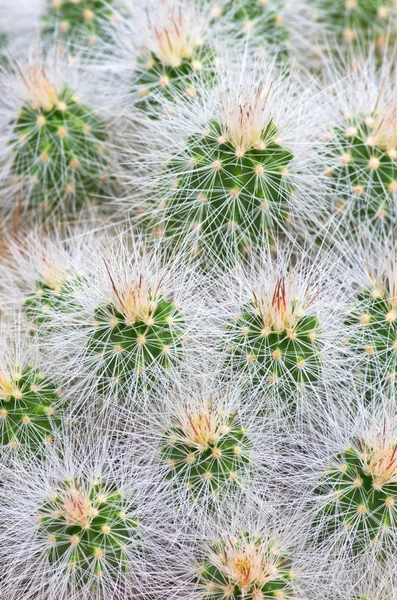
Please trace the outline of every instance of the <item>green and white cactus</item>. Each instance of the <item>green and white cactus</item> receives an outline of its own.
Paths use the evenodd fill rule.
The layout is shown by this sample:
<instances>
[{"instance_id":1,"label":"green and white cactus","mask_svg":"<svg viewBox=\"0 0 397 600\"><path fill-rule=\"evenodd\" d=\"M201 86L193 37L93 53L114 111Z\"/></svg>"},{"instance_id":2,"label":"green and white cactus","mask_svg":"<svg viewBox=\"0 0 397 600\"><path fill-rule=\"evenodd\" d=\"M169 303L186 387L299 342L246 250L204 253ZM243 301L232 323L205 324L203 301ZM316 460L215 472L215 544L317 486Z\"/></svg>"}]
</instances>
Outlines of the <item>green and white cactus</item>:
<instances>
[{"instance_id":1,"label":"green and white cactus","mask_svg":"<svg viewBox=\"0 0 397 600\"><path fill-rule=\"evenodd\" d=\"M191 413L187 410L172 426L167 429L165 442L161 449L161 456L168 464L169 470L167 476L174 483L175 487L183 487L189 490L199 501L204 497L213 498L223 494L229 494L240 485L243 477L250 462L250 442L245 428L240 425L236 416L203 404L195 414Z\"/></svg>"},{"instance_id":2,"label":"green and white cactus","mask_svg":"<svg viewBox=\"0 0 397 600\"><path fill-rule=\"evenodd\" d=\"M23 367L16 365L11 372L0 372L0 445L16 450L23 448L33 452L39 452L46 446L51 445L61 422L58 406L60 393L52 382L43 375L37 368L29 366Z\"/></svg>"},{"instance_id":3,"label":"green and white cactus","mask_svg":"<svg viewBox=\"0 0 397 600\"><path fill-rule=\"evenodd\" d=\"M103 182L105 178L104 154L105 126L96 116L94 111L84 104L71 86L58 86L52 82L44 66L28 67L23 76L28 98L10 124L12 131L9 142L12 158L10 173L12 188L23 208L29 206L45 215L63 208L66 214L71 214L81 209L89 200L93 201L103 188Z\"/></svg>"},{"instance_id":4,"label":"green and white cactus","mask_svg":"<svg viewBox=\"0 0 397 600\"><path fill-rule=\"evenodd\" d=\"M68 46L77 50L81 47L85 48L95 46L106 37L106 24L114 19L114 11L112 10L113 0L47 0L47 9L41 20L44 33L62 39Z\"/></svg>"},{"instance_id":5,"label":"green and white cactus","mask_svg":"<svg viewBox=\"0 0 397 600\"><path fill-rule=\"evenodd\" d=\"M227 595L233 600L238 600L243 597L252 600L276 598L292 598L294 594L292 583L294 576L290 558L286 552L257 535L253 536L245 532L237 537L218 541L209 547L205 559L198 564L197 586L200 599L213 600L220 600Z\"/></svg>"},{"instance_id":6,"label":"green and white cactus","mask_svg":"<svg viewBox=\"0 0 397 600\"><path fill-rule=\"evenodd\" d=\"M120 289L114 288L113 299L107 304L98 306L95 311L95 326L87 338L87 346L90 354L96 358L96 372L100 379L100 387L123 390L129 381L142 375L151 384L156 384L156 373L162 373L179 360L183 351L185 335L184 315L172 300L164 296L161 288L152 289L146 280L141 276L138 281L126 284Z\"/></svg>"},{"instance_id":7,"label":"green and white cactus","mask_svg":"<svg viewBox=\"0 0 397 600\"><path fill-rule=\"evenodd\" d=\"M242 306L240 312L228 325L225 337L227 353L226 366L239 379L258 390L266 388L271 384L288 395L296 393L297 388L304 384L317 383L321 378L321 327L317 314L310 312L310 300L292 296L291 281L286 281L285 277L280 277L273 288L271 296L258 297L254 294L253 299Z\"/></svg>"},{"instance_id":8,"label":"green and white cactus","mask_svg":"<svg viewBox=\"0 0 397 600\"><path fill-rule=\"evenodd\" d=\"M368 554L372 550L381 556L383 548L392 541L395 536L397 490L397 442L384 435L355 440L353 444L336 455L324 474L316 491L321 497L318 518L320 539L328 538L342 540L353 554Z\"/></svg>"},{"instance_id":9,"label":"green and white cactus","mask_svg":"<svg viewBox=\"0 0 397 600\"><path fill-rule=\"evenodd\" d=\"M139 537L138 529L140 522L132 512L132 508L125 500L121 491L101 480L81 481L72 479L60 482L49 497L44 501L39 509L39 522L37 533L39 538L47 541L46 556L51 565L65 564L66 571L65 577L74 580L77 587L89 584L95 588L100 589L102 577L117 579L128 567L128 559L127 546Z\"/></svg>"}]
</instances>

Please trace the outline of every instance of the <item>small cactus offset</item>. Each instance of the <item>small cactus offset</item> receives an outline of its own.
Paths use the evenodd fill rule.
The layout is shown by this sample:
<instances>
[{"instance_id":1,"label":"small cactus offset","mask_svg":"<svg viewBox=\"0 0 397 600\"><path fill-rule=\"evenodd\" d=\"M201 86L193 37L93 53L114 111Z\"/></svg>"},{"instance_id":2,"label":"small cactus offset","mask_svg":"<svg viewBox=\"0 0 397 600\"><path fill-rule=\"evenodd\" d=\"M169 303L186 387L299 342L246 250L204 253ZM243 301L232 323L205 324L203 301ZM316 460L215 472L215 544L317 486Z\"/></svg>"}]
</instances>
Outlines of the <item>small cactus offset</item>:
<instances>
[{"instance_id":1,"label":"small cactus offset","mask_svg":"<svg viewBox=\"0 0 397 600\"><path fill-rule=\"evenodd\" d=\"M378 435L370 437L366 440L355 440L351 447L347 447L336 456L324 475L316 492L321 495L321 504L318 517L321 522L320 537L331 536L343 541L354 554L373 552L380 555L386 546L390 552L395 536L397 490L397 440Z\"/></svg>"},{"instance_id":2,"label":"small cactus offset","mask_svg":"<svg viewBox=\"0 0 397 600\"><path fill-rule=\"evenodd\" d=\"M41 20L41 22L44 33L53 36L58 36L70 47L74 47L78 50L80 46L90 47L97 45L106 35L106 22L112 21L114 17L114 12L112 9L113 0L47 0L47 8Z\"/></svg>"},{"instance_id":3,"label":"small cactus offset","mask_svg":"<svg viewBox=\"0 0 397 600\"><path fill-rule=\"evenodd\" d=\"M257 535L244 533L234 538L220 540L208 548L207 555L203 561L198 564L197 586L200 599L219 600L227 596L234 600L238 600L243 597L252 600L257 600L271 598L291 598L295 596L292 584L294 576L292 569L290 557L282 549Z\"/></svg>"},{"instance_id":4,"label":"small cactus offset","mask_svg":"<svg viewBox=\"0 0 397 600\"><path fill-rule=\"evenodd\" d=\"M52 382L43 375L36 367L21 367L16 365L13 370L8 373L4 372L0 374L0 444L17 451L20 447L37 453L46 446L51 445L61 422L58 406L60 394Z\"/></svg>"},{"instance_id":5,"label":"small cactus offset","mask_svg":"<svg viewBox=\"0 0 397 600\"><path fill-rule=\"evenodd\" d=\"M122 390L131 377L138 377L142 372L154 385L156 370L166 370L179 359L183 349L185 331L183 314L173 301L164 296L160 288L152 289L141 276L137 282L126 283L121 289L114 286L113 299L106 305L99 306L95 312L95 328L88 337L87 344L90 353L98 357L96 373L100 376L100 387L107 388L111 387Z\"/></svg>"},{"instance_id":6,"label":"small cactus offset","mask_svg":"<svg viewBox=\"0 0 397 600\"><path fill-rule=\"evenodd\" d=\"M101 480L88 481L70 480L63 481L58 484L49 498L45 500L39 509L39 524L37 536L47 542L45 554L51 565L63 564L66 570L65 576L74 582L76 588L88 585L101 588L101 577L117 579L128 566L127 546L139 537L138 529L139 522L134 513L135 509L119 490Z\"/></svg>"},{"instance_id":7,"label":"small cactus offset","mask_svg":"<svg viewBox=\"0 0 397 600\"><path fill-rule=\"evenodd\" d=\"M239 423L235 415L226 413L209 406L204 405L195 413L191 413L187 410L184 416L166 430L166 442L161 450L161 457L168 462L169 468L168 478L173 481L175 487L185 486L196 498L211 497L233 493L233 488L241 483L240 479L245 473L250 462L250 444L246 430Z\"/></svg>"},{"instance_id":8,"label":"small cactus offset","mask_svg":"<svg viewBox=\"0 0 397 600\"><path fill-rule=\"evenodd\" d=\"M105 136L105 125L96 117L94 111L84 104L74 89L69 86L59 87L53 82L44 65L29 67L23 76L27 91L28 99L11 122L12 134L9 144L13 154L11 171L14 193L19 194L19 201L24 209L28 206L45 215L63 208L67 214L72 214L81 209L89 200L93 200L103 187L105 169L103 156Z\"/></svg>"}]
</instances>

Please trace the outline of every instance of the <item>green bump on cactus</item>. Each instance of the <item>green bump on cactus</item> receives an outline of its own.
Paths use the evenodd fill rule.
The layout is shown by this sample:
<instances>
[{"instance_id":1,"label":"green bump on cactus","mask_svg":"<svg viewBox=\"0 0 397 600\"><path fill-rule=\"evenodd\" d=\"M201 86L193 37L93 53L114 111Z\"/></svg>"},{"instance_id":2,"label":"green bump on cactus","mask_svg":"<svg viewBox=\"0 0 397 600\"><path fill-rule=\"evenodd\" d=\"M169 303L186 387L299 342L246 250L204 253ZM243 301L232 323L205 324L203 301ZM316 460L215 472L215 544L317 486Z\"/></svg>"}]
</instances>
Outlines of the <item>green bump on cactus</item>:
<instances>
[{"instance_id":1,"label":"green bump on cactus","mask_svg":"<svg viewBox=\"0 0 397 600\"><path fill-rule=\"evenodd\" d=\"M95 311L96 327L89 337L87 342L90 353L98 356L97 371L101 378L100 387L107 387L117 385L122 386L135 375L144 374L152 383L156 383L156 369L161 369L162 373L179 361L183 350L185 331L183 314L173 301L166 298L159 288L152 291L141 276L139 282L125 285L123 289L115 291L115 297L108 304L99 306Z\"/></svg>"},{"instance_id":2,"label":"green bump on cactus","mask_svg":"<svg viewBox=\"0 0 397 600\"><path fill-rule=\"evenodd\" d=\"M326 472L315 492L325 497L318 516L321 526L320 538L324 539L330 535L345 536L347 542L355 554L366 552L371 548L381 551L381 543L383 539L395 536L397 490L397 444L386 439L370 441L359 440L336 456L331 467Z\"/></svg>"},{"instance_id":3,"label":"green bump on cactus","mask_svg":"<svg viewBox=\"0 0 397 600\"><path fill-rule=\"evenodd\" d=\"M127 547L139 538L138 529L139 521L129 513L133 508L124 499L121 491L101 481L81 482L74 479L60 482L52 495L43 502L39 510L39 527L36 534L48 544L45 553L51 564L67 561L69 576L82 585L88 583L99 586L102 574L118 580L127 567Z\"/></svg>"},{"instance_id":4,"label":"green bump on cactus","mask_svg":"<svg viewBox=\"0 0 397 600\"><path fill-rule=\"evenodd\" d=\"M178 239L192 231L197 239L198 250L207 243L221 259L230 247L235 248L236 242L240 251L247 253L263 239L273 244L273 237L288 220L292 189L286 178L287 169L294 156L279 144L277 138L278 128L272 121L259 131L255 125L259 116L253 107L239 106L241 118L237 117L237 123L224 127L213 120L202 133L189 137L186 155L174 159L168 169L168 176L173 178L173 189L166 190L159 206L163 214L165 234ZM155 232L163 234L156 225Z\"/></svg>"},{"instance_id":5,"label":"green bump on cactus","mask_svg":"<svg viewBox=\"0 0 397 600\"><path fill-rule=\"evenodd\" d=\"M196 497L209 496L214 497L221 493L228 492L236 486L241 484L241 480L247 465L250 461L250 446L248 437L244 428L239 425L234 414L218 413L204 405L196 413L192 414L187 411L173 426L168 429L166 443L161 450L161 456L169 465L168 479L172 480L175 486L185 486Z\"/></svg>"},{"instance_id":6,"label":"green bump on cactus","mask_svg":"<svg viewBox=\"0 0 397 600\"><path fill-rule=\"evenodd\" d=\"M106 39L106 22L110 21L114 18L114 14L111 8L112 0L47 0L48 6L45 14L42 19L42 25L45 33L51 36L60 36L71 42L78 47L79 42L92 46L96 45L101 39Z\"/></svg>"},{"instance_id":7,"label":"green bump on cactus","mask_svg":"<svg viewBox=\"0 0 397 600\"><path fill-rule=\"evenodd\" d=\"M364 363L362 369L362 375L367 383L379 383L380 378L392 384L397 374L397 298L394 291L383 285L375 285L371 288L364 290L358 295L357 303L354 307L350 316L349 322L359 328L349 341L357 352L364 356Z\"/></svg>"},{"instance_id":8,"label":"green bump on cactus","mask_svg":"<svg viewBox=\"0 0 397 600\"><path fill-rule=\"evenodd\" d=\"M238 537L220 541L214 544L208 549L206 559L198 565L198 575L197 580L199 588L202 592L200 597L204 600L221 600L226 597L232 600L240 600L244 597L248 600L261 600L273 598L293 598L292 581L294 577L289 557L284 551L258 536L243 534Z\"/></svg>"},{"instance_id":9,"label":"green bump on cactus","mask_svg":"<svg viewBox=\"0 0 397 600\"><path fill-rule=\"evenodd\" d=\"M229 325L226 335L228 355L227 365L244 380L255 385L268 382L281 385L283 389L310 382L317 382L321 375L321 349L318 338L321 331L317 316L305 314L304 305L297 298L289 302L286 296L285 280L281 277L276 284L273 297L270 303L263 299L254 297L253 301L246 303L242 308L241 314Z\"/></svg>"},{"instance_id":10,"label":"green bump on cactus","mask_svg":"<svg viewBox=\"0 0 397 600\"><path fill-rule=\"evenodd\" d=\"M377 46L381 47L385 46L388 35L390 35L390 20L394 20L397 15L396 10L396 5L395 0L319 0L318 5L325 13L328 24L334 27L335 32L341 41L350 44L369 42L376 42Z\"/></svg>"},{"instance_id":11,"label":"green bump on cactus","mask_svg":"<svg viewBox=\"0 0 397 600\"><path fill-rule=\"evenodd\" d=\"M54 407L59 399L59 395L53 383L47 379L35 367L28 367L22 368L17 365L11 373L0 373L0 439L1 445L17 449L23 447L36 452L41 448L52 443L53 439L60 422Z\"/></svg>"},{"instance_id":12,"label":"green bump on cactus","mask_svg":"<svg viewBox=\"0 0 397 600\"><path fill-rule=\"evenodd\" d=\"M330 148L333 158L334 165L329 174L336 183L339 194L337 209L343 214L349 210L348 218L358 221L361 225L368 226L380 220L390 227L394 222L396 217L395 210L395 203L397 191L397 123L394 111L388 109L379 115L366 118L353 118L346 121L344 127L337 127L330 142Z\"/></svg>"},{"instance_id":13,"label":"green bump on cactus","mask_svg":"<svg viewBox=\"0 0 397 600\"><path fill-rule=\"evenodd\" d=\"M58 91L48 79L44 69L32 68L23 76L31 99L24 104L12 123L14 136L10 142L13 153L13 162L12 173L15 184L20 187L22 202L34 208L40 208L45 214L60 207L67 211L72 212L80 209L89 199L93 199L103 187L104 171L103 144L105 140L104 126L91 109L80 102L79 98L69 86Z\"/></svg>"}]
</instances>

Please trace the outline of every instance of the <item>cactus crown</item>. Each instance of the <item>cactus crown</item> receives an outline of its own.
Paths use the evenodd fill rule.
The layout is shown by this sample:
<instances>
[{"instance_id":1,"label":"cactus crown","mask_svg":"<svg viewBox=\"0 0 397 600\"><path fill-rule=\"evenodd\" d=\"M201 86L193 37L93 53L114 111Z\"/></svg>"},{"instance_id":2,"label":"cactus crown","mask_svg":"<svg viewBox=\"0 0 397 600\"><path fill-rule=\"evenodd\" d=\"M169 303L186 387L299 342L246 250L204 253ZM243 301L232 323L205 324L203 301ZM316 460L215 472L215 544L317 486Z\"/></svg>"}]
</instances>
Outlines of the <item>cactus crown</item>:
<instances>
[{"instance_id":1,"label":"cactus crown","mask_svg":"<svg viewBox=\"0 0 397 600\"><path fill-rule=\"evenodd\" d=\"M151 375L155 377L156 366L162 372L179 361L183 348L185 332L183 314L173 301L166 298L159 283L153 289L142 274L135 280L126 279L122 285L117 286L107 266L108 273L112 284L112 296L107 304L101 305L95 310L96 327L88 339L88 346L91 352L99 356L97 371L102 377L102 385L124 384L132 378L153 368Z\"/></svg>"},{"instance_id":2,"label":"cactus crown","mask_svg":"<svg viewBox=\"0 0 397 600\"><path fill-rule=\"evenodd\" d=\"M140 98L137 106L145 110L149 108L159 110L159 100L155 96L159 96L168 101L172 101L176 94L183 94L186 98L195 97L198 77L204 77L206 81L210 81L213 73L215 57L213 51L205 44L201 17L188 7L181 8L168 6L162 22L151 24L143 44L142 53L138 58L133 88Z\"/></svg>"},{"instance_id":3,"label":"cactus crown","mask_svg":"<svg viewBox=\"0 0 397 600\"><path fill-rule=\"evenodd\" d=\"M322 504L322 510L327 516L327 521L323 522L322 535L336 534L346 536L346 540L354 553L366 552L372 547L375 551L382 550L381 542L393 536L397 495L397 445L395 436L387 434L386 425L383 432L369 431L365 438L356 440L352 446L347 448L335 457L334 463L323 477L318 492L327 497L327 502Z\"/></svg>"},{"instance_id":4,"label":"cactus crown","mask_svg":"<svg viewBox=\"0 0 397 600\"><path fill-rule=\"evenodd\" d=\"M269 114L267 103L270 92L260 85L249 87L231 98L225 94L221 106L220 120L208 122L208 127L188 139L185 153L173 159L167 171L167 180L172 182L171 189L164 189L160 205L163 211L165 232L177 239L189 232L196 240L198 246L212 247L218 257L224 259L227 254L227 248L234 248L236 243L240 251L249 252L252 244L267 242L286 223L292 190L287 178L287 169L293 158L292 153L284 148L278 138L279 130Z\"/></svg>"},{"instance_id":5,"label":"cactus crown","mask_svg":"<svg viewBox=\"0 0 397 600\"><path fill-rule=\"evenodd\" d=\"M79 40L92 46L96 44L106 36L104 24L112 19L114 14L110 6L113 0L48 0L48 7L45 15L43 16L42 21L44 32L50 35L62 35L69 38L78 45Z\"/></svg>"},{"instance_id":6,"label":"cactus crown","mask_svg":"<svg viewBox=\"0 0 397 600\"><path fill-rule=\"evenodd\" d=\"M204 403L194 414L186 410L175 418L175 422L167 431L167 443L162 447L161 455L168 463L170 470L168 476L177 488L181 483L197 497L208 496L216 496L229 486L239 483L250 460L250 444L245 429L238 424L236 415L214 409L211 404Z\"/></svg>"},{"instance_id":7,"label":"cactus crown","mask_svg":"<svg viewBox=\"0 0 397 600\"><path fill-rule=\"evenodd\" d=\"M363 364L365 379L368 383L373 383L381 378L392 384L397 372L397 262L394 250L393 255L383 276L378 273L374 276L370 275L373 284L359 293L349 321L355 325L356 330L350 341L356 350L362 353L365 359Z\"/></svg>"},{"instance_id":8,"label":"cactus crown","mask_svg":"<svg viewBox=\"0 0 397 600\"><path fill-rule=\"evenodd\" d=\"M375 40L378 46L384 46L387 37L390 20L395 18L396 14L396 3L392 0L340 0L336 2L333 0L320 0L319 5L327 14L329 23L333 24L337 33L339 38L346 43L351 44L364 40L374 42Z\"/></svg>"},{"instance_id":9,"label":"cactus crown","mask_svg":"<svg viewBox=\"0 0 397 600\"><path fill-rule=\"evenodd\" d=\"M337 209L350 220L357 218L361 226L371 226L378 221L388 224L394 222L395 216L394 204L397 191L397 114L396 105L394 101L377 114L373 114L366 118L362 116L348 119L343 127L338 127L330 142L330 146L334 159L333 167L329 173L336 182L342 199L338 200Z\"/></svg>"},{"instance_id":10,"label":"cactus crown","mask_svg":"<svg viewBox=\"0 0 397 600\"><path fill-rule=\"evenodd\" d=\"M35 452L44 446L51 444L60 420L54 407L59 399L59 395L53 383L45 378L37 368L15 366L12 372L0 371L0 444L16 449L21 446Z\"/></svg>"},{"instance_id":11,"label":"cactus crown","mask_svg":"<svg viewBox=\"0 0 397 600\"><path fill-rule=\"evenodd\" d=\"M51 496L43 502L39 509L39 526L37 534L45 543L45 555L51 564L63 564L69 575L69 579L74 581L76 585L100 585L102 575L119 581L128 564L128 547L138 539L137 528L140 522L130 514L136 509L113 484L108 484L98 479L86 480L70 479L59 483Z\"/></svg>"},{"instance_id":12,"label":"cactus crown","mask_svg":"<svg viewBox=\"0 0 397 600\"><path fill-rule=\"evenodd\" d=\"M20 188L25 204L40 208L46 213L65 205L65 210L73 211L78 209L90 198L102 188L104 176L103 142L105 141L104 126L91 109L83 104L70 86L60 87L54 83L44 66L34 66L26 70L20 69L21 76L26 88L27 98L18 114L11 122L13 133L10 143L13 153L13 166L12 170L16 185Z\"/></svg>"},{"instance_id":13,"label":"cactus crown","mask_svg":"<svg viewBox=\"0 0 397 600\"><path fill-rule=\"evenodd\" d=\"M199 564L199 570L198 583L204 598L218 599L228 596L234 600L242 597L252 600L263 600L267 598L287 598L292 597L292 587L291 582L293 575L289 558L282 550L257 536L243 534L238 537L215 543L208 550L206 560Z\"/></svg>"},{"instance_id":14,"label":"cactus crown","mask_svg":"<svg viewBox=\"0 0 397 600\"><path fill-rule=\"evenodd\" d=\"M308 314L311 305L317 295L307 298L296 297L292 278L282 277L277 279L273 289L269 288L259 298L255 293L253 300L243 305L240 314L229 324L226 337L229 358L227 362L234 372L254 383L267 381L273 383L279 382L282 386L318 380L320 375L320 350L317 337L320 332L320 324L316 316Z\"/></svg>"}]
</instances>

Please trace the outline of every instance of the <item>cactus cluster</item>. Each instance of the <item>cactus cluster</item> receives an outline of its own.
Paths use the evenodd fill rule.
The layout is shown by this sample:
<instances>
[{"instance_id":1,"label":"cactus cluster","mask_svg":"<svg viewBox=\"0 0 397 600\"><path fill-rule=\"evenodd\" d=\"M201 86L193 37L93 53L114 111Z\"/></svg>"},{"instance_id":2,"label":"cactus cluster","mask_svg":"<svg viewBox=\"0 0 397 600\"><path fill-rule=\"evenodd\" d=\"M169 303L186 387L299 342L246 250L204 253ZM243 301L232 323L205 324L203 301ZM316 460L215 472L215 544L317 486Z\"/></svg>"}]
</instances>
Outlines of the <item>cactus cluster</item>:
<instances>
[{"instance_id":1,"label":"cactus cluster","mask_svg":"<svg viewBox=\"0 0 397 600\"><path fill-rule=\"evenodd\" d=\"M166 235L178 240L184 235L193 236L198 250L209 247L219 258L223 259L234 245L243 253L250 253L252 246L262 240L272 243L276 234L285 227L289 216L289 201L293 190L288 180L288 168L293 158L292 153L279 144L277 127L272 121L258 130L254 126L250 139L245 139L238 134L241 122L236 124L236 130L213 120L203 132L189 137L184 155L174 158L168 168L167 181L171 180L170 188L161 192L160 199L160 212ZM254 121L257 116L251 106L237 107L241 119Z\"/></svg>"},{"instance_id":2,"label":"cactus cluster","mask_svg":"<svg viewBox=\"0 0 397 600\"><path fill-rule=\"evenodd\" d=\"M237 537L218 541L208 548L207 555L203 561L199 562L197 582L201 598L219 600L226 596L234 600L238 600L243 597L252 600L276 598L293 598L293 592L291 582L294 576L290 559L285 551L263 539L258 535L243 533Z\"/></svg>"},{"instance_id":3,"label":"cactus cluster","mask_svg":"<svg viewBox=\"0 0 397 600\"><path fill-rule=\"evenodd\" d=\"M60 423L59 410L57 406L59 402L59 393L53 383L35 367L21 367L16 365L14 369L8 373L4 372L0 374L0 442L2 446L7 446L12 449L17 450L21 447L37 453L47 445L51 445Z\"/></svg>"},{"instance_id":4,"label":"cactus cluster","mask_svg":"<svg viewBox=\"0 0 397 600\"><path fill-rule=\"evenodd\" d=\"M395 535L397 480L397 443L386 438L374 441L358 440L338 454L327 469L316 492L321 496L321 507L318 517L321 523L320 538L329 536L347 542L350 550L356 554L371 552L371 548L381 556L385 543L391 543Z\"/></svg>"},{"instance_id":5,"label":"cactus cluster","mask_svg":"<svg viewBox=\"0 0 397 600\"><path fill-rule=\"evenodd\" d=\"M95 312L95 329L88 335L87 344L90 353L98 357L96 371L100 379L100 387L123 390L123 386L134 377L139 378L140 374L145 375L145 380L156 383L156 371L166 372L169 367L179 361L183 350L185 335L184 318L182 313L172 300L165 297L160 289L151 289L142 276L137 283L126 284L121 290L114 289L114 299L107 304L99 306Z\"/></svg>"},{"instance_id":6,"label":"cactus cluster","mask_svg":"<svg viewBox=\"0 0 397 600\"><path fill-rule=\"evenodd\" d=\"M335 183L338 194L336 205L336 210L341 214L343 219L357 222L362 226L368 225L373 226L377 223L383 223L386 228L394 223L396 216L397 173L397 139L395 135L395 120L393 108L376 116L349 118L344 125L337 128L331 138L329 145L332 158L332 166L328 174Z\"/></svg>"},{"instance_id":7,"label":"cactus cluster","mask_svg":"<svg viewBox=\"0 0 397 600\"><path fill-rule=\"evenodd\" d=\"M318 319L315 315L305 314L304 307L299 299L289 300L286 295L286 283L284 278L280 278L277 282L271 299L254 296L253 300L243 305L241 311L229 325L226 334L226 339L228 356L227 363L231 370L248 383L256 387L266 388L266 384L280 385L284 390L296 391L296 387L300 384L317 382L320 378L321 370L321 331Z\"/></svg>"},{"instance_id":8,"label":"cactus cluster","mask_svg":"<svg viewBox=\"0 0 397 600\"><path fill-rule=\"evenodd\" d=\"M80 46L95 46L106 37L106 23L110 21L114 18L114 12L112 9L113 0L47 0L48 5L45 13L42 18L42 26L45 33L49 36L59 35L61 39L69 45L78 50Z\"/></svg>"},{"instance_id":9,"label":"cactus cluster","mask_svg":"<svg viewBox=\"0 0 397 600\"><path fill-rule=\"evenodd\" d=\"M72 87L67 86L58 90L43 68L31 67L24 76L30 99L23 105L17 115L11 122L13 134L10 144L13 154L12 174L13 186L19 193L19 201L23 207L29 206L45 215L60 209L70 214L80 209L102 189L105 172L103 153L103 143L105 139L105 127L90 108L83 103Z\"/></svg>"},{"instance_id":10,"label":"cactus cluster","mask_svg":"<svg viewBox=\"0 0 397 600\"><path fill-rule=\"evenodd\" d=\"M197 497L210 496L215 497L221 494L233 493L234 486L241 485L241 480L250 462L250 443L245 429L237 422L236 415L217 411L211 407L207 407L203 405L197 413L193 414L188 412L166 431L166 442L161 450L161 456L167 463L169 467L168 477L176 487L184 487Z\"/></svg>"},{"instance_id":11,"label":"cactus cluster","mask_svg":"<svg viewBox=\"0 0 397 600\"><path fill-rule=\"evenodd\" d=\"M38 510L39 525L37 531L38 538L46 543L44 552L49 564L62 564L65 571L65 577L69 585L77 588L87 586L100 589L102 578L120 579L120 574L128 568L128 547L137 542L139 521L133 513L135 508L114 485L96 479L80 481L72 479L59 482L49 497L44 500Z\"/></svg>"}]
</instances>

